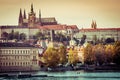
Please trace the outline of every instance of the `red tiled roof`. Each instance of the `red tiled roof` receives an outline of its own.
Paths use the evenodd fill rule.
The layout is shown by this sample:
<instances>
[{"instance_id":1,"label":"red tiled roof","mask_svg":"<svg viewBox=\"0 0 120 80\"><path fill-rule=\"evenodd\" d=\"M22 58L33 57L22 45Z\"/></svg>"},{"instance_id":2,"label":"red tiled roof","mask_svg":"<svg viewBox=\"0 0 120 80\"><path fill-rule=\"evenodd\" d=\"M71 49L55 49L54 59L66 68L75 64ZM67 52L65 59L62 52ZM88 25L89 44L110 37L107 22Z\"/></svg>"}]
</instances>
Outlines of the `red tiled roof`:
<instances>
[{"instance_id":1,"label":"red tiled roof","mask_svg":"<svg viewBox=\"0 0 120 80\"><path fill-rule=\"evenodd\" d=\"M79 28L75 25L68 25L68 29L77 29Z\"/></svg>"},{"instance_id":2,"label":"red tiled roof","mask_svg":"<svg viewBox=\"0 0 120 80\"><path fill-rule=\"evenodd\" d=\"M85 28L87 29L80 29L80 31L87 31L85 32L90 31L104 31L111 30L115 30L120 31L120 28L98 28L94 29L90 28Z\"/></svg>"}]
</instances>

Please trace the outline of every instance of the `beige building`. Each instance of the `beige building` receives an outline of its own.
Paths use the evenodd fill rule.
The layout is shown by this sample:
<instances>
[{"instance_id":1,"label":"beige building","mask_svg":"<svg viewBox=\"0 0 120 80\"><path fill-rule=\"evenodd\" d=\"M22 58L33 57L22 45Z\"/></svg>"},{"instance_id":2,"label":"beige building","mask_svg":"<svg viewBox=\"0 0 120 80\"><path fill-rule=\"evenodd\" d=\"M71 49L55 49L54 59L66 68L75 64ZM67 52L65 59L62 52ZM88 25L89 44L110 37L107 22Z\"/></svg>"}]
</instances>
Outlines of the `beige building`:
<instances>
[{"instance_id":1,"label":"beige building","mask_svg":"<svg viewBox=\"0 0 120 80\"><path fill-rule=\"evenodd\" d=\"M39 60L38 62L39 57L38 56L39 52L39 48L34 47L32 46L19 43L0 43L0 47L1 45L0 50L0 72L3 71L31 71L38 70L40 69Z\"/></svg>"},{"instance_id":2,"label":"beige building","mask_svg":"<svg viewBox=\"0 0 120 80\"><path fill-rule=\"evenodd\" d=\"M74 36L79 39L84 35L86 35L86 37L87 41L91 41L95 38L100 39L98 40L104 39L104 40L108 38L114 38L115 41L120 41L120 28L97 28L97 26L96 22L92 22L91 27L92 28L83 28L78 31L80 32L74 35Z\"/></svg>"}]
</instances>

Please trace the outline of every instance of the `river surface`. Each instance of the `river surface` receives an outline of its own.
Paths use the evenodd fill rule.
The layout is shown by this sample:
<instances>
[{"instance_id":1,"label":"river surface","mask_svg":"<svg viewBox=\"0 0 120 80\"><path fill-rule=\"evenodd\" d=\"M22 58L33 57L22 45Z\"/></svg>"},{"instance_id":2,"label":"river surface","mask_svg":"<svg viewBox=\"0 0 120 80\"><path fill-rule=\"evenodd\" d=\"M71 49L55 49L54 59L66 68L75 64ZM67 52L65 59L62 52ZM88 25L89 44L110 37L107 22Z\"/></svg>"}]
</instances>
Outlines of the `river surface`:
<instances>
[{"instance_id":1,"label":"river surface","mask_svg":"<svg viewBox=\"0 0 120 80\"><path fill-rule=\"evenodd\" d=\"M23 78L19 78L15 77L11 78L4 77L0 77L0 80L120 80L120 72L91 72L77 71L73 71L59 72L46 72L40 71L38 72L30 72L32 73L28 72L31 74L36 75L47 75L47 77L37 77ZM10 75L19 74L27 74L25 73L21 72L23 73L19 73L15 72L17 73L9 73Z\"/></svg>"}]
</instances>

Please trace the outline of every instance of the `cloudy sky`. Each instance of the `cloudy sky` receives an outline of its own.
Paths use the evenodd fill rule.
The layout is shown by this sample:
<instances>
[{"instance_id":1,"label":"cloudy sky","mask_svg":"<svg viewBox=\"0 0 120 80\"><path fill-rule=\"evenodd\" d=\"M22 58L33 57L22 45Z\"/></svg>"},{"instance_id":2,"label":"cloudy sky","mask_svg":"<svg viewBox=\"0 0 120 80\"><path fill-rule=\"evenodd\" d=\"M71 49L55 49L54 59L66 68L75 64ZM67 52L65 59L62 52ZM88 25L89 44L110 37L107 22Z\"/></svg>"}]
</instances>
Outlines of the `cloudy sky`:
<instances>
[{"instance_id":1,"label":"cloudy sky","mask_svg":"<svg viewBox=\"0 0 120 80\"><path fill-rule=\"evenodd\" d=\"M31 2L32 3L33 3L35 13L36 11L36 16L38 16L39 9L41 10L42 16L43 17L56 17L58 23L72 25L70 24L76 25L80 28L89 28L92 22L92 20L95 20L97 24L97 27L106 27L104 28L111 27L120 27L120 0L0 0L0 25L17 25L18 23L18 19L20 8L22 8L22 10L26 9L26 13L29 13L30 11Z\"/></svg>"}]
</instances>

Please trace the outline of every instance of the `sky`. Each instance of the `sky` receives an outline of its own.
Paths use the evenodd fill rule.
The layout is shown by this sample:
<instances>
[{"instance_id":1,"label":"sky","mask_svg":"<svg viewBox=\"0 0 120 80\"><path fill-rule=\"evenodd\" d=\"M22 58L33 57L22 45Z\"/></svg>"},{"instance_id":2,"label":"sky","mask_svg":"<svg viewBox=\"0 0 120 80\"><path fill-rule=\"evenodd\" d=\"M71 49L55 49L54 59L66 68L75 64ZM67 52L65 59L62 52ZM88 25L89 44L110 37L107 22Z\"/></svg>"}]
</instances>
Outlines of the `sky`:
<instances>
[{"instance_id":1,"label":"sky","mask_svg":"<svg viewBox=\"0 0 120 80\"><path fill-rule=\"evenodd\" d=\"M24 8L26 10L26 14L28 14L30 11L31 4L33 3L34 11L34 13L35 11L37 18L39 14L39 10L41 10L41 16L44 17L55 17L58 22L58 23L62 24L73 25L77 25L79 29L80 28L90 28L91 26L92 20L96 21L98 29L99 28L116 28L120 27L120 0L0 0L0 25L18 25L18 20L20 9L21 8L23 13Z\"/></svg>"}]
</instances>

